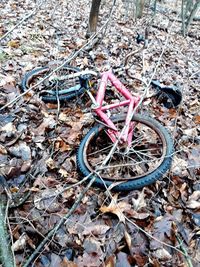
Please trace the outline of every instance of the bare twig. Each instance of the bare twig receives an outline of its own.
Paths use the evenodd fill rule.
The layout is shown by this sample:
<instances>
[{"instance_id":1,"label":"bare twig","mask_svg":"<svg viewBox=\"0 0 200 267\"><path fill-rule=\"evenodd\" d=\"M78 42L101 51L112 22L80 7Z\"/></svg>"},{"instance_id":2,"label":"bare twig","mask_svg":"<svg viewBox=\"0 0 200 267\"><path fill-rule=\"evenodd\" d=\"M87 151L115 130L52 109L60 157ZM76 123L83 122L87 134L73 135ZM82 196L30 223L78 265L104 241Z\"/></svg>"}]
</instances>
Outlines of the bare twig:
<instances>
[{"instance_id":1,"label":"bare twig","mask_svg":"<svg viewBox=\"0 0 200 267\"><path fill-rule=\"evenodd\" d=\"M182 253L184 256L186 260L188 267L193 267L192 261L191 260L191 256L190 258L187 252L187 251L183 245L183 243L178 235L176 233L176 237L178 241L180 248L180 249L182 252Z\"/></svg>"}]
</instances>

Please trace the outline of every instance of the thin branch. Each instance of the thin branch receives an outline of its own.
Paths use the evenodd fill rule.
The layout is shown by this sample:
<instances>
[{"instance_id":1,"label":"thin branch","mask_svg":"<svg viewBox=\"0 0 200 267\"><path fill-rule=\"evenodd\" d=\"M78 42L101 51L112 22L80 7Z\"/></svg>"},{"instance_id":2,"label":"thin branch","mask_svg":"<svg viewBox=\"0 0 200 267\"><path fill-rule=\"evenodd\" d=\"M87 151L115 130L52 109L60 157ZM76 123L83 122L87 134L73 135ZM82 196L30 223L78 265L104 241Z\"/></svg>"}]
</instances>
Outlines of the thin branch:
<instances>
[{"instance_id":1,"label":"thin branch","mask_svg":"<svg viewBox=\"0 0 200 267\"><path fill-rule=\"evenodd\" d=\"M192 260L191 262L191 257L189 257L187 251L183 245L183 243L178 235L176 233L176 237L178 241L181 251L182 251L187 263L188 267L193 267Z\"/></svg>"}]
</instances>

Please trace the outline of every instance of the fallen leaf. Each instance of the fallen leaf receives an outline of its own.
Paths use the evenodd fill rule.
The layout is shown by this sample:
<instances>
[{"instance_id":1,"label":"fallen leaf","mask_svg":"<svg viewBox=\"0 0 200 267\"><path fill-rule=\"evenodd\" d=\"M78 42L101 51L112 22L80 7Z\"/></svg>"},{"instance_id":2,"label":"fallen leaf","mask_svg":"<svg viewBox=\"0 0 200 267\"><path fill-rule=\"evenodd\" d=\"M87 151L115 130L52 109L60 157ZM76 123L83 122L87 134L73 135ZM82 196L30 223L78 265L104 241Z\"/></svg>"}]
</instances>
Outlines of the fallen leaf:
<instances>
[{"instance_id":1,"label":"fallen leaf","mask_svg":"<svg viewBox=\"0 0 200 267\"><path fill-rule=\"evenodd\" d=\"M172 225L172 223L176 220L169 214L165 214L165 216L162 216L158 217L154 224L154 229L152 233L152 234L156 239L153 239L152 239L150 243L150 247L153 251L154 250L160 249L161 244L156 240L157 238L160 241L164 242L169 243L171 235Z\"/></svg>"},{"instance_id":2,"label":"fallen leaf","mask_svg":"<svg viewBox=\"0 0 200 267\"><path fill-rule=\"evenodd\" d=\"M186 206L191 209L199 209L200 207L200 190L198 191L194 191L192 195L190 196L188 202L187 200Z\"/></svg>"},{"instance_id":3,"label":"fallen leaf","mask_svg":"<svg viewBox=\"0 0 200 267\"><path fill-rule=\"evenodd\" d=\"M6 148L2 145L0 143L0 154L6 155L7 153L7 152Z\"/></svg>"},{"instance_id":4,"label":"fallen leaf","mask_svg":"<svg viewBox=\"0 0 200 267\"><path fill-rule=\"evenodd\" d=\"M12 246L12 250L14 251L18 251L23 249L25 247L27 240L27 236L24 232L19 238L20 239L16 240Z\"/></svg>"},{"instance_id":5,"label":"fallen leaf","mask_svg":"<svg viewBox=\"0 0 200 267\"><path fill-rule=\"evenodd\" d=\"M125 234L124 232L126 242L130 252L131 252L132 244L131 237L129 233L125 230Z\"/></svg>"},{"instance_id":6,"label":"fallen leaf","mask_svg":"<svg viewBox=\"0 0 200 267\"><path fill-rule=\"evenodd\" d=\"M102 206L100 209L101 212L104 213L112 213L116 215L118 215L117 216L121 222L125 223L125 218L123 212L127 211L131 209L131 205L124 201L117 202L118 195L116 194L112 199L110 204L108 205L110 206Z\"/></svg>"},{"instance_id":7,"label":"fallen leaf","mask_svg":"<svg viewBox=\"0 0 200 267\"><path fill-rule=\"evenodd\" d=\"M200 168L200 145L198 145L190 151L188 153L188 160L189 158L188 167L191 168L195 168L193 169L198 168L196 169Z\"/></svg>"},{"instance_id":8,"label":"fallen leaf","mask_svg":"<svg viewBox=\"0 0 200 267\"><path fill-rule=\"evenodd\" d=\"M56 168L56 163L52 158L48 158L45 162L46 164L51 170Z\"/></svg>"},{"instance_id":9,"label":"fallen leaf","mask_svg":"<svg viewBox=\"0 0 200 267\"><path fill-rule=\"evenodd\" d=\"M116 265L116 259L115 255L112 255L108 257L104 263L105 265L105 267L115 267Z\"/></svg>"},{"instance_id":10,"label":"fallen leaf","mask_svg":"<svg viewBox=\"0 0 200 267\"><path fill-rule=\"evenodd\" d=\"M60 256L54 253L52 253L51 256L51 263L49 267L51 267L60 266L61 264L62 259L61 258Z\"/></svg>"},{"instance_id":11,"label":"fallen leaf","mask_svg":"<svg viewBox=\"0 0 200 267\"><path fill-rule=\"evenodd\" d=\"M14 155L15 157L19 157L23 159L21 160L27 161L31 160L31 150L29 146L24 142L20 141L19 143L14 146L12 146L8 149L10 154Z\"/></svg>"},{"instance_id":12,"label":"fallen leaf","mask_svg":"<svg viewBox=\"0 0 200 267\"><path fill-rule=\"evenodd\" d=\"M9 41L7 45L12 48L17 48L21 45L20 44L19 40L13 40Z\"/></svg>"},{"instance_id":13,"label":"fallen leaf","mask_svg":"<svg viewBox=\"0 0 200 267\"><path fill-rule=\"evenodd\" d=\"M39 135L44 135L45 131L48 129L53 129L55 127L56 123L55 118L54 120L53 116L50 116L45 118L44 117L43 121L37 128L33 129L32 128L32 132L36 135L41 136Z\"/></svg>"},{"instance_id":14,"label":"fallen leaf","mask_svg":"<svg viewBox=\"0 0 200 267\"><path fill-rule=\"evenodd\" d=\"M200 115L196 115L195 117L194 115L194 120L196 124L200 124Z\"/></svg>"},{"instance_id":15,"label":"fallen leaf","mask_svg":"<svg viewBox=\"0 0 200 267\"><path fill-rule=\"evenodd\" d=\"M12 124L14 123L10 122L8 123L4 126L2 127L0 131L3 132L5 132L7 137L9 137L13 136L16 132L16 127Z\"/></svg>"},{"instance_id":16,"label":"fallen leaf","mask_svg":"<svg viewBox=\"0 0 200 267\"><path fill-rule=\"evenodd\" d=\"M132 198L133 208L136 212L137 211L144 207L146 207L146 205L145 196L146 196L144 192L144 188L142 191L143 192L138 193L138 198Z\"/></svg>"},{"instance_id":17,"label":"fallen leaf","mask_svg":"<svg viewBox=\"0 0 200 267\"><path fill-rule=\"evenodd\" d=\"M123 252L119 252L117 255L116 263L116 267L131 267L131 266L128 260L128 256L127 254Z\"/></svg>"},{"instance_id":18,"label":"fallen leaf","mask_svg":"<svg viewBox=\"0 0 200 267\"><path fill-rule=\"evenodd\" d=\"M77 260L76 261L76 262L78 266L79 267L86 267L84 266L91 267L97 267L101 266L103 261L100 258L98 254L95 253L91 254L93 253L88 254L87 252L84 252L82 256L78 256Z\"/></svg>"},{"instance_id":19,"label":"fallen leaf","mask_svg":"<svg viewBox=\"0 0 200 267\"><path fill-rule=\"evenodd\" d=\"M101 242L98 241L92 237L88 237L90 238L85 239L83 244L84 250L87 252L85 253L91 254L89 253L94 253L98 255L101 255L102 253L101 246Z\"/></svg>"},{"instance_id":20,"label":"fallen leaf","mask_svg":"<svg viewBox=\"0 0 200 267\"><path fill-rule=\"evenodd\" d=\"M53 189L46 189L39 192L39 193L34 195L34 203L35 207L39 210L47 210L49 212L57 212L61 210L62 208L60 204L55 196L55 190ZM51 196L52 195L54 196Z\"/></svg>"},{"instance_id":21,"label":"fallen leaf","mask_svg":"<svg viewBox=\"0 0 200 267\"><path fill-rule=\"evenodd\" d=\"M172 256L167 250L163 248L158 248L160 249L155 249L157 250L153 251L153 256L163 261L165 260L166 261L171 259L172 257Z\"/></svg>"},{"instance_id":22,"label":"fallen leaf","mask_svg":"<svg viewBox=\"0 0 200 267\"><path fill-rule=\"evenodd\" d=\"M60 267L77 267L79 266L75 263L66 259L66 256L61 263Z\"/></svg>"},{"instance_id":23,"label":"fallen leaf","mask_svg":"<svg viewBox=\"0 0 200 267\"><path fill-rule=\"evenodd\" d=\"M87 226L84 230L82 234L84 235L88 235L92 234L96 236L101 235L105 235L106 233L110 228L109 226L105 225L98 224L96 225L97 224L93 224L89 226L87 224Z\"/></svg>"},{"instance_id":24,"label":"fallen leaf","mask_svg":"<svg viewBox=\"0 0 200 267\"><path fill-rule=\"evenodd\" d=\"M70 145L65 143L59 136L55 142L55 148L56 150L60 150L61 152L70 151L71 150L71 146Z\"/></svg>"}]
</instances>

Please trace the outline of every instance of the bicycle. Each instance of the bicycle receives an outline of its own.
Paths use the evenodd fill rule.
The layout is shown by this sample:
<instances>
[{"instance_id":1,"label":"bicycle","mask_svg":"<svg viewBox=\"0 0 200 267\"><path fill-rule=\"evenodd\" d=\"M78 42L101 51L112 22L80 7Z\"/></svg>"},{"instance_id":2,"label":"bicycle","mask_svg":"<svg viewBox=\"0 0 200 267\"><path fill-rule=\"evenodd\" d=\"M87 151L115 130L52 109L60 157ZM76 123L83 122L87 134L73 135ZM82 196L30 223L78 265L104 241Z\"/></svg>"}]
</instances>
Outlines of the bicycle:
<instances>
[{"instance_id":1,"label":"bicycle","mask_svg":"<svg viewBox=\"0 0 200 267\"><path fill-rule=\"evenodd\" d=\"M95 175L95 185L102 188L113 186L113 190L118 191L128 191L141 188L151 184L162 177L170 168L174 151L173 141L168 131L157 121L153 118L137 114L132 116L134 108L135 110L142 96L133 96L129 91L110 70L102 73L100 85L97 90L96 97L91 92L91 82L92 76L98 74L93 71L80 71L79 69L65 65L60 76L52 76L41 88L42 99L47 102L65 101L77 96L84 92L87 92L92 102L92 109L101 120L96 126L92 127L82 140L77 152L77 167L84 176L88 176L91 180ZM34 79L50 71L49 67L38 68L26 74L22 82L22 88L25 92L30 86ZM124 99L110 104L104 104L106 89L109 80L112 85ZM116 115L112 118L108 113L112 110L120 107L127 108L127 115ZM115 142L118 142L116 149L108 162L107 166L102 165L111 148Z\"/></svg>"}]
</instances>

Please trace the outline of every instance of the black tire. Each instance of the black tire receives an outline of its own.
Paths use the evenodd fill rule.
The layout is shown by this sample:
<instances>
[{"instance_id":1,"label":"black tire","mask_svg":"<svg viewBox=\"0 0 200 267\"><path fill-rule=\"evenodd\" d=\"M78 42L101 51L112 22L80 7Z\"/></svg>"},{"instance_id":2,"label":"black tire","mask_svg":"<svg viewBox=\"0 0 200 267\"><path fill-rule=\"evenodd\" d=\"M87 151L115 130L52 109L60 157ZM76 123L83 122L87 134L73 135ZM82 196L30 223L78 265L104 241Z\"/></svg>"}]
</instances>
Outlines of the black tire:
<instances>
[{"instance_id":1,"label":"black tire","mask_svg":"<svg viewBox=\"0 0 200 267\"><path fill-rule=\"evenodd\" d=\"M56 95L55 91L51 90L48 89L52 88L50 84L45 85L46 82L44 80L43 86L44 86L43 90L46 86L46 89L53 93L42 93L40 94L41 98L44 102L55 102L55 104L58 100L57 99L58 97L60 101L68 100L73 98L81 94L85 91L85 88L81 86L79 78L77 78L77 79L72 82L74 82L73 86L77 85L80 85L80 89L72 91L63 93L63 94ZM43 67L36 68L26 73L21 83L21 88L24 92L28 90L35 79L44 78L47 74L53 70L48 67L49 66ZM69 71L75 73L80 71L80 69L78 68L72 67L68 65L63 66L61 69L62 72ZM59 87L63 87L66 92L72 85L68 84L67 85L67 81L64 85L64 83L60 83L55 86Z\"/></svg>"},{"instance_id":2,"label":"black tire","mask_svg":"<svg viewBox=\"0 0 200 267\"><path fill-rule=\"evenodd\" d=\"M165 143L165 153L162 157L162 161L161 161L159 166L151 172L146 175L140 177L136 179L126 180L120 184L115 185L112 190L117 191L128 191L141 188L151 184L162 177L167 171L171 167L172 157L174 151L172 138L168 132L159 122L152 118L144 116L138 115L134 115L133 119L136 123L144 125L155 131L158 136L163 139L163 143ZM79 147L77 154L77 164L78 168L84 177L89 175L92 172L89 169L85 154L87 153L85 149L88 149L89 142L91 142L92 138L96 137L95 145L97 141L97 137L104 128L105 130L105 126L98 124L91 129L86 135L83 139ZM95 185L98 187L105 189L105 183L107 187L111 186L114 182L106 178L100 179L96 174ZM124 115L113 118L114 123L126 120ZM90 181L94 176L93 174L89 177ZM133 149L138 145L134 145ZM148 150L152 150L151 148Z\"/></svg>"}]
</instances>

